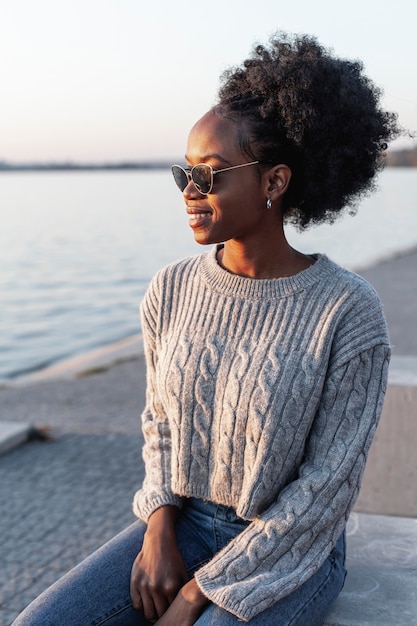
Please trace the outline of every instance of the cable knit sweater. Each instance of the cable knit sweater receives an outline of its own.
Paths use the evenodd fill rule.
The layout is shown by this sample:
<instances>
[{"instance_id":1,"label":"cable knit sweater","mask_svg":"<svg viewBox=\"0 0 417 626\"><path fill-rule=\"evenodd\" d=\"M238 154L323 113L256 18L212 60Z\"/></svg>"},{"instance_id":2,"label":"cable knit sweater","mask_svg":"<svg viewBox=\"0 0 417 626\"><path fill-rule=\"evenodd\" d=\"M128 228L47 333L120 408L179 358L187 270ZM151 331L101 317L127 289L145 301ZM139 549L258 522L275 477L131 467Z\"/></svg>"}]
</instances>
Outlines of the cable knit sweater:
<instances>
[{"instance_id":1,"label":"cable knit sweater","mask_svg":"<svg viewBox=\"0 0 417 626\"><path fill-rule=\"evenodd\" d=\"M244 278L227 272L217 264L216 249L170 265L157 274L150 286L141 307L147 369L147 404L142 416L146 477L134 500L134 513L146 521L154 510L169 503L180 507L183 498L192 496L235 507L237 514L252 523L196 573L196 580L204 595L245 622L297 588L315 573L330 553L344 526L357 496L367 453L382 409L390 351L385 321L377 294L362 278L336 265L325 256L316 254L314 265L292 277L270 280Z\"/></svg>"}]
</instances>

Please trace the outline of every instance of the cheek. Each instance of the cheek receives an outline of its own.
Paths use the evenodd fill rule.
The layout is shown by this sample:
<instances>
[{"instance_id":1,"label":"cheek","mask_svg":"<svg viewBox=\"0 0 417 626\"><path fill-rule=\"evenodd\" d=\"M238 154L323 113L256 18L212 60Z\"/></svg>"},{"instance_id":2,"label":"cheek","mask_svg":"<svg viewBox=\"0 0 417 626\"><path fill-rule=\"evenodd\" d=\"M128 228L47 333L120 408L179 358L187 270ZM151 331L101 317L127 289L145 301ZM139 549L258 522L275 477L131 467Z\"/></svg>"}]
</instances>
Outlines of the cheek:
<instances>
[{"instance_id":1,"label":"cheek","mask_svg":"<svg viewBox=\"0 0 417 626\"><path fill-rule=\"evenodd\" d=\"M214 193L208 196L210 204L214 212L214 219L230 222L255 219L256 220L266 207L267 197L264 198L258 182L241 178L240 180L228 182L224 181L216 187L213 188Z\"/></svg>"},{"instance_id":2,"label":"cheek","mask_svg":"<svg viewBox=\"0 0 417 626\"><path fill-rule=\"evenodd\" d=\"M227 185L218 188L212 196L214 202L219 208L231 210L235 207L239 207L243 204L252 206L259 201L260 194L254 190L253 186L249 185L246 185L242 182L241 184Z\"/></svg>"},{"instance_id":3,"label":"cheek","mask_svg":"<svg viewBox=\"0 0 417 626\"><path fill-rule=\"evenodd\" d=\"M236 221L239 211L239 203L238 199L230 197L218 196L213 199L212 207L213 209L213 218L215 222L229 223L233 223Z\"/></svg>"}]
</instances>

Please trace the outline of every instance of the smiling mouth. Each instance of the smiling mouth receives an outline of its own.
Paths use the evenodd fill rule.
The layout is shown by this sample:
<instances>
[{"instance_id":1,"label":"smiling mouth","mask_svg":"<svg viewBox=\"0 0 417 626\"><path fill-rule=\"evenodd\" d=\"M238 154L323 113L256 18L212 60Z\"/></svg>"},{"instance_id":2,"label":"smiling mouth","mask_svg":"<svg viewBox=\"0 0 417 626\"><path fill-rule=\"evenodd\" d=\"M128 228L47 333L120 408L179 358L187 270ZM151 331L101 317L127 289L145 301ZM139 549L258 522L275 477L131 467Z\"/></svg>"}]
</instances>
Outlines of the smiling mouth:
<instances>
[{"instance_id":1,"label":"smiling mouth","mask_svg":"<svg viewBox=\"0 0 417 626\"><path fill-rule=\"evenodd\" d=\"M191 228L195 231L200 229L204 229L208 228L211 220L212 213L207 211L199 210L194 210L190 208L187 211L189 219L188 223L190 228Z\"/></svg>"},{"instance_id":2,"label":"smiling mouth","mask_svg":"<svg viewBox=\"0 0 417 626\"><path fill-rule=\"evenodd\" d=\"M188 213L190 221L196 221L200 219L204 219L211 216L211 213L209 212L190 212Z\"/></svg>"}]
</instances>

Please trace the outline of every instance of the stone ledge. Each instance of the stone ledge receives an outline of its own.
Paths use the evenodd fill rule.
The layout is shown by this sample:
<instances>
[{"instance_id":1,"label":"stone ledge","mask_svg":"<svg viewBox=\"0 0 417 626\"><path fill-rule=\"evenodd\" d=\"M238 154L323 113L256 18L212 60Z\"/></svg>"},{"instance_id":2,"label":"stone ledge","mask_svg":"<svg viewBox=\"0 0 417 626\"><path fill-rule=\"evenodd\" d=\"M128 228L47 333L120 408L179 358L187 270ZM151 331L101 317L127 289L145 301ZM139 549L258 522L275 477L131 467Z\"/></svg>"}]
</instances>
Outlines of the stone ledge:
<instances>
[{"instance_id":1,"label":"stone ledge","mask_svg":"<svg viewBox=\"0 0 417 626\"><path fill-rule=\"evenodd\" d=\"M417 386L417 357L411 356L398 356L394 354L391 358L389 369L389 384L401 386Z\"/></svg>"},{"instance_id":2,"label":"stone ledge","mask_svg":"<svg viewBox=\"0 0 417 626\"><path fill-rule=\"evenodd\" d=\"M7 452L27 441L32 428L28 424L4 421L0 421L0 454Z\"/></svg>"},{"instance_id":3,"label":"stone ledge","mask_svg":"<svg viewBox=\"0 0 417 626\"><path fill-rule=\"evenodd\" d=\"M397 357L390 372L390 377L382 414L369 454L361 488L355 510L365 513L410 517L417 518L417 465L415 461L415 450L417 439L417 383L413 383L413 371L411 364L415 358ZM403 363L403 370L399 369L399 362Z\"/></svg>"},{"instance_id":4,"label":"stone ledge","mask_svg":"<svg viewBox=\"0 0 417 626\"><path fill-rule=\"evenodd\" d=\"M349 570L344 587L332 611L322 626L415 626L417 622L417 569L411 570L384 568L375 568L363 566L352 566Z\"/></svg>"},{"instance_id":5,"label":"stone ledge","mask_svg":"<svg viewBox=\"0 0 417 626\"><path fill-rule=\"evenodd\" d=\"M347 565L348 573L344 588L330 613L322 626L416 626L417 622L417 519L404 518L353 513L350 518L347 528Z\"/></svg>"}]
</instances>

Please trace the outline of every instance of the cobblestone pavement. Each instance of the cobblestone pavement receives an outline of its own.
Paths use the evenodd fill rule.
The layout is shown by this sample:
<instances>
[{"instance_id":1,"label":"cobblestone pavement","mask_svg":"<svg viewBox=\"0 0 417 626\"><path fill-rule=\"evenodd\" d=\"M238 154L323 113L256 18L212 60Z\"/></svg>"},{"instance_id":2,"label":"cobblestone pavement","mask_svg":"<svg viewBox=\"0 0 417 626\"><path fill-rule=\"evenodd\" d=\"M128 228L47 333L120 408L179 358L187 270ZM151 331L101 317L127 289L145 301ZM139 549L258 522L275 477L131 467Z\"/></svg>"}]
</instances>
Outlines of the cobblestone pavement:
<instances>
[{"instance_id":1,"label":"cobblestone pavement","mask_svg":"<svg viewBox=\"0 0 417 626\"><path fill-rule=\"evenodd\" d=\"M96 548L134 521L131 505L133 494L143 480L143 467L141 457L140 413L144 403L144 365L141 359L118 365L101 374L73 380L48 382L32 386L0 390L0 414L5 419L51 429L52 441L32 441L0 457L0 626L9 626L21 610L42 591Z\"/></svg>"}]
</instances>

